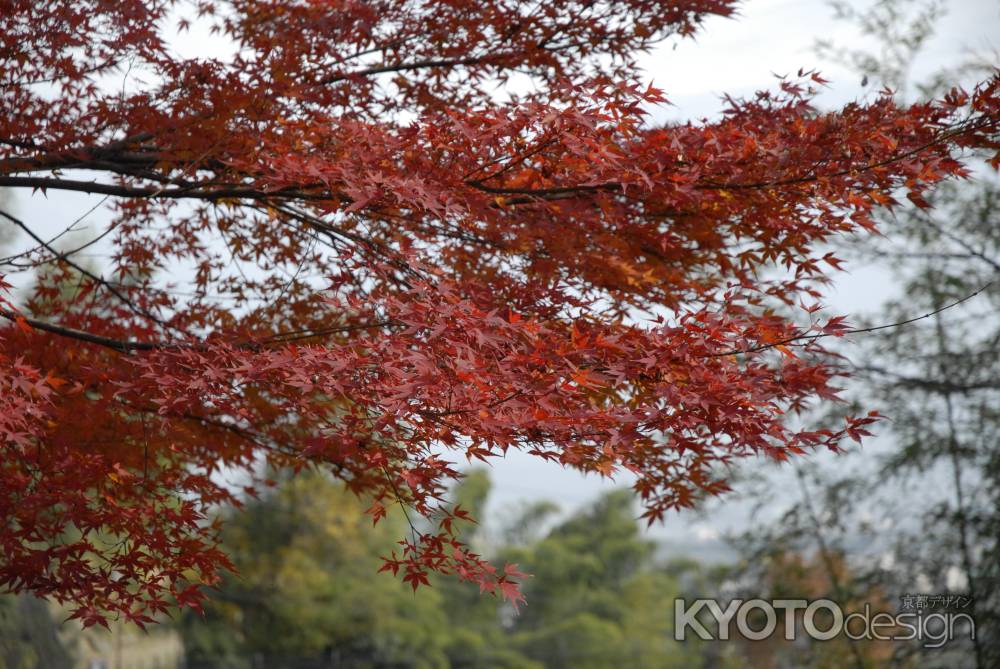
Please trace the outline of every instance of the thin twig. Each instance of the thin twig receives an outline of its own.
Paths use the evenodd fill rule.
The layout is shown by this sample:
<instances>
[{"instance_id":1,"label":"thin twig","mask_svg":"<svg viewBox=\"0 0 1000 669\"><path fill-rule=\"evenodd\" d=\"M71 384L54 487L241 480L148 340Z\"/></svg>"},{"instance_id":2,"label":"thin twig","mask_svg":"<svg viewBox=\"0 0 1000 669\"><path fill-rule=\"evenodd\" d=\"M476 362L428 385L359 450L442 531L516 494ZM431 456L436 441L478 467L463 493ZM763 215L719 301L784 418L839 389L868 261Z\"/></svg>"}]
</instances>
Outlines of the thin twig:
<instances>
[{"instance_id":1,"label":"thin twig","mask_svg":"<svg viewBox=\"0 0 1000 669\"><path fill-rule=\"evenodd\" d=\"M827 337L876 332L882 330L900 327L934 316L968 301L990 288L994 282L989 282L974 292L962 298L933 311L902 321L865 328L850 329L834 333L822 333L799 335L787 338L783 340L744 349L737 349L704 355L699 357L719 357L732 355L753 353L782 346L799 341L811 341Z\"/></svg>"}]
</instances>

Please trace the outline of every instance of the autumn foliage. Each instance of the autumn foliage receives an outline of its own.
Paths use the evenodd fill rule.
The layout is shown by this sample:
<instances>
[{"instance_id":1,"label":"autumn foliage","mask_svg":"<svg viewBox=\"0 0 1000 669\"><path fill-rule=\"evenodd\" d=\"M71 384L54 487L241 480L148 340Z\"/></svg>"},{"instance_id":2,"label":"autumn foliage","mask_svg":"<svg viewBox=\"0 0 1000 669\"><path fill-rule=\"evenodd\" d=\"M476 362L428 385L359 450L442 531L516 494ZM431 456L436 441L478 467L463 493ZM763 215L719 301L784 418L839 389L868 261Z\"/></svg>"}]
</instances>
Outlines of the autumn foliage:
<instances>
[{"instance_id":1,"label":"autumn foliage","mask_svg":"<svg viewBox=\"0 0 1000 669\"><path fill-rule=\"evenodd\" d=\"M873 228L871 212L904 196L922 206L924 190L946 177L963 176L962 147L997 147L999 80L925 104L898 107L890 93L825 114L810 105L820 75L805 72L749 99L729 100L718 120L656 126L647 114L666 102L663 92L641 83L635 56L666 37L691 34L706 15L732 13L731 0L589 2L249 0L179 2L148 0L0 0L0 186L30 192L82 191L113 210L113 221L98 232L111 257L96 268L44 235L29 206L0 214L28 242L0 265L6 275L32 271L38 277L31 293L1 292L0 365L0 587L68 600L84 623L102 622L109 613L142 623L174 602L195 607L229 562L217 547L211 510L263 485L267 470L319 466L371 501L374 520L402 504L437 529L412 534L384 564L416 587L432 572L452 573L518 602L517 570L492 567L456 539L456 511L441 498L460 461L496 458L513 448L587 472L633 471L648 520L725 489L725 464L760 453L781 459L862 436L871 416L848 419L842 430L797 430L785 418L817 399L833 399L838 370L822 352L823 336L844 334L844 321L818 317L819 290L837 259L821 249L830 237ZM236 45L229 60L182 58L168 40L196 22Z\"/></svg>"}]
</instances>

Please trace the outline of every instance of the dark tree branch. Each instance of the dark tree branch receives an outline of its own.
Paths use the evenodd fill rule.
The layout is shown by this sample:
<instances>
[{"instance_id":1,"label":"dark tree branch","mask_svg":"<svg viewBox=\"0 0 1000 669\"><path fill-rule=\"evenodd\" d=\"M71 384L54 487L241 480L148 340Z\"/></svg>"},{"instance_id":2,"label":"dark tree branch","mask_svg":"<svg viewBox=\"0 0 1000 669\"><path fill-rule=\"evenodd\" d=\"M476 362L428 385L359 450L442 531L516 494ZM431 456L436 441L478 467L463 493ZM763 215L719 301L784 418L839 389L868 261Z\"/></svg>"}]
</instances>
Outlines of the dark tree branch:
<instances>
[{"instance_id":1,"label":"dark tree branch","mask_svg":"<svg viewBox=\"0 0 1000 669\"><path fill-rule=\"evenodd\" d=\"M1000 378L989 379L969 382L958 382L951 380L932 379L908 376L883 367L872 365L854 367L859 371L893 378L892 385L903 388L917 389L944 395L959 393L965 394L982 390L1000 390Z\"/></svg>"},{"instance_id":2,"label":"dark tree branch","mask_svg":"<svg viewBox=\"0 0 1000 669\"><path fill-rule=\"evenodd\" d=\"M131 341L104 336L81 330L51 323L6 309L0 308L0 316L12 322L22 321L33 328L56 335L97 345L123 353L138 351L169 350L206 350L209 345L205 342L155 342ZM397 327L402 324L392 320L382 320L369 323L316 329L283 332L263 338L258 341L246 340L235 343L236 348L252 349L271 344L280 344L348 332L385 327Z\"/></svg>"},{"instance_id":3,"label":"dark tree branch","mask_svg":"<svg viewBox=\"0 0 1000 669\"><path fill-rule=\"evenodd\" d=\"M753 353L788 345L804 345L796 343L804 341L810 342L827 337L867 333L905 326L936 315L967 302L985 291L992 286L993 282L990 282L968 295L933 311L902 321L865 328L848 329L834 333L821 333L797 335L778 341L743 349L735 349L706 355L701 357L720 357L730 355L746 354Z\"/></svg>"},{"instance_id":4,"label":"dark tree branch","mask_svg":"<svg viewBox=\"0 0 1000 669\"><path fill-rule=\"evenodd\" d=\"M39 236L24 222L5 211L0 210L0 216L6 219L24 231L41 246L50 252L54 258L68 265L104 288L128 307L133 312L156 323L161 326L177 330L154 314L136 304L109 282L69 258L67 254L60 253Z\"/></svg>"}]
</instances>

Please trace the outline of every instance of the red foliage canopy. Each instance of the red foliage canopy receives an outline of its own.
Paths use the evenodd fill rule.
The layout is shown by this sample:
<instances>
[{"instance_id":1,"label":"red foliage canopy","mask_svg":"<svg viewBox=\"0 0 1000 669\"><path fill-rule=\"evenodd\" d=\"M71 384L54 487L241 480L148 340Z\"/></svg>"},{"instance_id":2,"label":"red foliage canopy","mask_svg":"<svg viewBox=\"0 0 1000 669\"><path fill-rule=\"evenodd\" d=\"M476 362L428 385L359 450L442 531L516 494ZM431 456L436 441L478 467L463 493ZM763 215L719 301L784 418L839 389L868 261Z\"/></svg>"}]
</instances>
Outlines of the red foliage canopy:
<instances>
[{"instance_id":1,"label":"red foliage canopy","mask_svg":"<svg viewBox=\"0 0 1000 669\"><path fill-rule=\"evenodd\" d=\"M591 1L241 0L188 3L158 0L0 0L0 187L106 195L115 215L99 241L113 250L108 266L95 270L42 236L30 215L0 214L33 238L30 249L0 261L3 272L35 270L45 276L20 308L6 290L0 334L0 586L68 600L87 625L118 613L141 624L172 600L194 607L227 562L206 519L214 505L239 501L227 478L244 469L255 487L265 467L321 466L375 502L370 512L376 520L399 502L432 520L438 529L413 536L385 564L417 587L430 571L453 572L517 602L516 571L497 571L457 541L442 495L460 457L488 460L515 448L587 472L633 471L649 519L725 489L724 464L754 453L780 458L861 435L871 416L849 420L843 431L797 431L784 418L816 398L833 398L835 370L815 336L843 333L841 321L819 322L814 306L832 256L816 250L833 235L873 228L869 213L904 192L920 205L925 187L964 170L956 156L964 146L997 146L998 79L932 103L898 107L889 95L822 114L809 103L819 76L807 72L749 100L730 100L720 120L653 127L646 112L665 101L659 90L637 84L636 55L667 36L690 34L707 14L730 14L733 0ZM228 60L181 58L165 39L191 22L208 23L235 47Z\"/></svg>"}]
</instances>

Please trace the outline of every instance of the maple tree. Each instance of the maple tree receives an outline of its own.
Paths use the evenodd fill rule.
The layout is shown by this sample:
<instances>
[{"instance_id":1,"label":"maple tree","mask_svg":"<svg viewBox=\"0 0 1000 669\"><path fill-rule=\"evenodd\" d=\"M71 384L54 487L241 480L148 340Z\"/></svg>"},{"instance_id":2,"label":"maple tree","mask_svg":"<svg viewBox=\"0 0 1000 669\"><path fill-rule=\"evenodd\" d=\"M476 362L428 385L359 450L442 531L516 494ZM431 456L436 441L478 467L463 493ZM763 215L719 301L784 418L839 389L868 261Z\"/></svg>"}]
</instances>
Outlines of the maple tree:
<instances>
[{"instance_id":1,"label":"maple tree","mask_svg":"<svg viewBox=\"0 0 1000 669\"><path fill-rule=\"evenodd\" d=\"M729 99L719 120L657 126L648 122L649 109L666 101L660 90L640 84L636 56L667 36L691 34L707 15L733 13L732 0L510 2L320 1L3 0L0 4L0 187L104 196L115 217L94 241L112 249L107 267L94 271L38 230L38 222L5 210L0 217L30 238L30 248L2 260L4 272L34 271L41 276L24 305L5 292L0 340L0 514L0 586L69 601L84 624L101 623L110 612L143 625L174 602L195 608L229 563L205 514L214 505L240 502L230 474L243 470L254 489L268 468L323 467L368 499L376 521L398 503L433 521L434 530L414 532L384 564L417 588L434 571L451 573L519 602L517 569L496 569L458 541L455 525L466 513L441 501L459 458L490 460L513 448L587 472L633 471L648 520L725 489L724 465L753 453L782 458L861 436L873 416L849 418L841 431L795 429L784 419L817 398L833 398L838 370L823 353L822 336L847 333L843 320L819 318L818 293L837 257L818 250L833 235L874 228L871 212L904 193L921 206L925 189L948 176L964 176L962 147L997 148L998 77L930 103L900 107L889 94L822 114L810 104L819 75L805 72L749 99ZM236 46L229 60L181 57L167 39L195 22L209 24Z\"/></svg>"}]
</instances>

